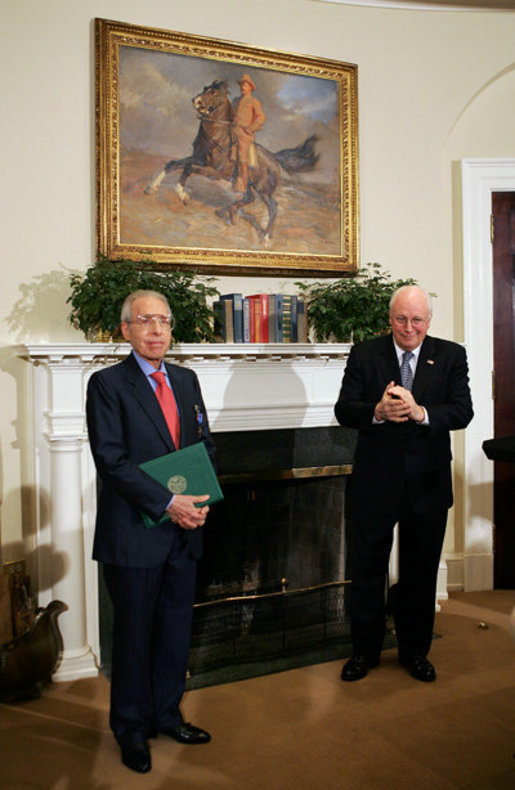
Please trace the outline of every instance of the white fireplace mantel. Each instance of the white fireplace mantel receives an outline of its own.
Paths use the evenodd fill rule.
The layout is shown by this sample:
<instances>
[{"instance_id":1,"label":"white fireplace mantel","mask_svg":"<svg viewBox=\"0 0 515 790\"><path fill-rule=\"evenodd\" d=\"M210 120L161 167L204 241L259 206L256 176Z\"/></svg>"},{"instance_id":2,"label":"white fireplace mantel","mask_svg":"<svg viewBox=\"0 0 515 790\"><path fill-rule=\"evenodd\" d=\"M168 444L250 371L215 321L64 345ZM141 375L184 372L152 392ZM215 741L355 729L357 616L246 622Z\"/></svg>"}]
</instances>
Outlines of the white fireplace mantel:
<instances>
[{"instance_id":1,"label":"white fireplace mantel","mask_svg":"<svg viewBox=\"0 0 515 790\"><path fill-rule=\"evenodd\" d=\"M59 620L64 642L63 659L54 680L71 680L98 674L99 644L97 566L90 560L96 508L96 474L88 444L84 411L87 381L94 371L123 359L131 351L127 343L67 343L17 346L18 355L32 364L33 467L37 494L36 531L38 566L36 584L39 591L39 605L44 606L54 599L63 600L69 607ZM350 346L346 344L179 344L170 350L166 360L190 367L198 374L213 432L325 426L335 422L333 412Z\"/></svg>"}]
</instances>

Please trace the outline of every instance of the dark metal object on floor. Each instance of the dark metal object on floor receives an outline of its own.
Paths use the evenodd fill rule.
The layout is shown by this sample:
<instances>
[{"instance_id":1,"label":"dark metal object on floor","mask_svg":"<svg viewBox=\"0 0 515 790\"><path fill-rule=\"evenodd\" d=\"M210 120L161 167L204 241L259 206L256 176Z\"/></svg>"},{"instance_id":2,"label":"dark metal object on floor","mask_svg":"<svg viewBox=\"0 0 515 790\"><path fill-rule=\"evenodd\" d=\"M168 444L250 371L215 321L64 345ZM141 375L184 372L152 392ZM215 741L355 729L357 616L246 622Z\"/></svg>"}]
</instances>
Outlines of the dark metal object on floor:
<instances>
[{"instance_id":1,"label":"dark metal object on floor","mask_svg":"<svg viewBox=\"0 0 515 790\"><path fill-rule=\"evenodd\" d=\"M0 647L0 701L7 702L40 696L43 684L49 681L60 660L63 648L63 642L57 621L58 616L69 608L63 602L54 600L45 609L38 613L34 623L25 633Z\"/></svg>"}]
</instances>

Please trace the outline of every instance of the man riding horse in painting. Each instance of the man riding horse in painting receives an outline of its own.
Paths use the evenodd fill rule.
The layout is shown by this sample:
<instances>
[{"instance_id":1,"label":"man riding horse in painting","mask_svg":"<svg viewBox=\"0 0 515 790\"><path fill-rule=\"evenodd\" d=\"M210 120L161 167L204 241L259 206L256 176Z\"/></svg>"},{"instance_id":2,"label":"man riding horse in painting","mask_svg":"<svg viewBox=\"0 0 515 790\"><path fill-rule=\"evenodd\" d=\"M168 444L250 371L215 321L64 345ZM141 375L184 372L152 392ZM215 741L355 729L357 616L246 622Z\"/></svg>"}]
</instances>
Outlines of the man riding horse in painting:
<instances>
[{"instance_id":1,"label":"man riding horse in painting","mask_svg":"<svg viewBox=\"0 0 515 790\"><path fill-rule=\"evenodd\" d=\"M249 75L243 75L240 82L242 93L236 108L229 101L227 81L217 78L191 100L199 120L199 128L193 143L193 152L190 156L169 160L144 190L146 194L155 193L167 175L176 170L182 171L175 189L182 203L187 204L190 198L185 186L191 175L199 175L214 180L232 181L239 194L227 205L223 205L214 212L226 224L234 224L238 216L251 224L262 242L271 239L277 212L277 203L273 196L284 175L313 171L320 159L314 148L319 139L314 133L294 148L283 149L273 153L254 141L254 134L263 125L265 118L260 102L251 95L256 86ZM268 220L262 227L258 218L245 209L255 201L256 196L262 200L268 210Z\"/></svg>"},{"instance_id":2,"label":"man riding horse in painting","mask_svg":"<svg viewBox=\"0 0 515 790\"><path fill-rule=\"evenodd\" d=\"M256 88L255 84L249 74L244 74L239 82L241 96L235 99L233 103L234 132L235 144L230 157L237 161L237 175L234 185L234 190L245 194L247 188L248 174L248 167L257 167L257 156L254 144L255 133L261 129L266 119L261 103L252 93Z\"/></svg>"}]
</instances>

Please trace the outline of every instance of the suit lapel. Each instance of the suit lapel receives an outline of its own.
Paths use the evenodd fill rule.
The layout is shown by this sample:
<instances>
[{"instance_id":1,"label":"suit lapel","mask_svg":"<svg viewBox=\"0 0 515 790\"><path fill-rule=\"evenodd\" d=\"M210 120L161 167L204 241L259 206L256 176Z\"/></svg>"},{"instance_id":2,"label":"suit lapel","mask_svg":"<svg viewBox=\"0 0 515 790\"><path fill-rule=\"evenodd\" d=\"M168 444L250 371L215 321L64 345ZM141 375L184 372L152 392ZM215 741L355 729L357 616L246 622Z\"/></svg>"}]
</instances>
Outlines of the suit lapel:
<instances>
[{"instance_id":1,"label":"suit lapel","mask_svg":"<svg viewBox=\"0 0 515 790\"><path fill-rule=\"evenodd\" d=\"M423 342L420 352L415 374L412 390L414 398L418 402L425 388L431 379L437 367L437 361L436 357L437 351L433 339L427 335Z\"/></svg>"},{"instance_id":2,"label":"suit lapel","mask_svg":"<svg viewBox=\"0 0 515 790\"><path fill-rule=\"evenodd\" d=\"M135 359L131 354L125 361L126 365L126 376L127 386L157 430L171 451L176 449L171 438L165 419L158 401L150 385Z\"/></svg>"},{"instance_id":3,"label":"suit lapel","mask_svg":"<svg viewBox=\"0 0 515 790\"><path fill-rule=\"evenodd\" d=\"M380 338L381 343L380 354L381 375L386 385L393 380L396 384L400 384L400 370L392 336L391 334Z\"/></svg>"}]
</instances>

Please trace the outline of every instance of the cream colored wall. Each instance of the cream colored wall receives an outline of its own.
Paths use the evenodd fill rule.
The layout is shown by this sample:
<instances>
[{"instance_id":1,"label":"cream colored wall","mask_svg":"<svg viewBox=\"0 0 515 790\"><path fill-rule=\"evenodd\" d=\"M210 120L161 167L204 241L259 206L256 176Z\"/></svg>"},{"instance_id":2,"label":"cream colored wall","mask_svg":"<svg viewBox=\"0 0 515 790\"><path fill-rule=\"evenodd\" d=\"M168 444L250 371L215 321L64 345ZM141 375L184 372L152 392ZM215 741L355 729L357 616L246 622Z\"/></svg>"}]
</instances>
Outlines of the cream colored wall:
<instances>
[{"instance_id":1,"label":"cream colored wall","mask_svg":"<svg viewBox=\"0 0 515 790\"><path fill-rule=\"evenodd\" d=\"M11 347L15 342L75 340L80 337L67 325L67 285L65 268L84 270L94 258L93 20L95 16L358 63L359 94L361 214L361 261L378 260L397 276L413 276L437 294L433 332L458 340L463 338L462 319L459 205L455 163L463 157L515 156L514 13L419 12L342 6L307 0L264 0L254 3L231 0L198 0L182 4L161 0L80 0L20 0L2 4L2 105L3 273L0 297L0 451L1 541L4 561L20 556L31 547L30 515L34 480L25 448L30 444L28 366L17 359ZM221 290L257 290L256 278L221 278ZM456 530L452 522L446 548L459 550L463 532L459 506ZM292 281L260 278L259 289L292 288Z\"/></svg>"}]
</instances>

